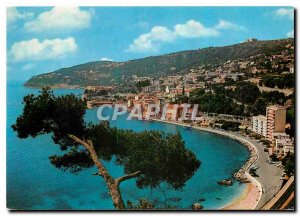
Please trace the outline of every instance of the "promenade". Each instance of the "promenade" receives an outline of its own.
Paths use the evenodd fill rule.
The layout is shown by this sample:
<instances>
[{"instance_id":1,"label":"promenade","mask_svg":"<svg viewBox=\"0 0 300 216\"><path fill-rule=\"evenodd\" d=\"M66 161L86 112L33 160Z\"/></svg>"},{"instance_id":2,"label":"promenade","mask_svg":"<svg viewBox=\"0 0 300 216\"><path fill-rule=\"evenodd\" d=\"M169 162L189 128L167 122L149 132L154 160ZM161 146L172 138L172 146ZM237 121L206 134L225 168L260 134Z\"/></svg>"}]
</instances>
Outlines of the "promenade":
<instances>
[{"instance_id":1,"label":"promenade","mask_svg":"<svg viewBox=\"0 0 300 216\"><path fill-rule=\"evenodd\" d=\"M260 198L255 208L256 210L260 209L270 200L271 200L280 189L282 184L282 180L280 180L281 175L283 171L279 168L272 164L270 164L265 161L269 159L269 157L268 152L264 152L264 147L253 139L246 137L240 135L232 132L225 132L229 134L234 134L235 136L240 137L252 143L252 145L256 147L258 156L258 160L255 163L259 165L259 170L258 168L256 172L258 176L256 177L251 177L253 178L259 182L262 188L262 193ZM249 175L249 173L246 174Z\"/></svg>"}]
</instances>

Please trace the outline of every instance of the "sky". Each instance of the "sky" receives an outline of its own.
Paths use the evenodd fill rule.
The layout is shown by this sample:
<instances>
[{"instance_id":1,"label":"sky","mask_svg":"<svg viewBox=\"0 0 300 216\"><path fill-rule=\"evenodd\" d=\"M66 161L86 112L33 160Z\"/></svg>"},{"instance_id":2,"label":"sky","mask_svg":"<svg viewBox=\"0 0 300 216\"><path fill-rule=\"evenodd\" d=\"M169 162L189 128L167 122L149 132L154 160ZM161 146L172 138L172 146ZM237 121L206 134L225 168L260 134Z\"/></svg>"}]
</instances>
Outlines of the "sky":
<instances>
[{"instance_id":1,"label":"sky","mask_svg":"<svg viewBox=\"0 0 300 216\"><path fill-rule=\"evenodd\" d=\"M124 61L186 50L190 50L214 46L223 46L240 43L249 38L256 38L260 40L268 40L294 37L294 9L290 7L7 7L7 81L25 81L34 75L53 71L58 69L92 61L110 60L115 61Z\"/></svg>"}]
</instances>

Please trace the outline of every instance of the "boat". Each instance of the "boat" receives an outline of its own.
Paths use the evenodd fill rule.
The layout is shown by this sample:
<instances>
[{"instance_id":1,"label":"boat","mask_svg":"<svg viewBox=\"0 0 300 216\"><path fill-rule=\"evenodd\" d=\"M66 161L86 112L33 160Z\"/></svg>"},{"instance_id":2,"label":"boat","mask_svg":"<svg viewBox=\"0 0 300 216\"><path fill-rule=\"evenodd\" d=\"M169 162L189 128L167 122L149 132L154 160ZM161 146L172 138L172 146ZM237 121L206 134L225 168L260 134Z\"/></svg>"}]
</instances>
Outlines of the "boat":
<instances>
[{"instance_id":1,"label":"boat","mask_svg":"<svg viewBox=\"0 0 300 216\"><path fill-rule=\"evenodd\" d=\"M233 182L232 181L227 179L228 180L222 180L217 182L219 185L230 186L234 185L233 184Z\"/></svg>"}]
</instances>

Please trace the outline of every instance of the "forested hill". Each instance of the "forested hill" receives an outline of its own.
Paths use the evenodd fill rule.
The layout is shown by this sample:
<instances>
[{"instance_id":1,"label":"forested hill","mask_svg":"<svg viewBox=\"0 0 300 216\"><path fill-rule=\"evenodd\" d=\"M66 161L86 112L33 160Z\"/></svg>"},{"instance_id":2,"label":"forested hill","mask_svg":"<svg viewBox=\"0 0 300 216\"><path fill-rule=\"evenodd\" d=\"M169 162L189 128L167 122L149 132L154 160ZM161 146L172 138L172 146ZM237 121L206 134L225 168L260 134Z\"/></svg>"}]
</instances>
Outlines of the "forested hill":
<instances>
[{"instance_id":1,"label":"forested hill","mask_svg":"<svg viewBox=\"0 0 300 216\"><path fill-rule=\"evenodd\" d=\"M195 50L184 51L158 56L152 56L141 59L132 60L124 62L117 62L101 61L91 62L67 68L63 68L52 72L35 76L28 80L24 85L32 87L52 86L62 84L85 86L90 85L111 85L126 81L131 79L132 75L143 76L158 77L188 72L189 69L209 64L212 65L218 65L230 60L244 59L257 54L278 54L289 44L294 44L294 39L289 39L262 41L248 42L222 47L211 47Z\"/></svg>"}]
</instances>

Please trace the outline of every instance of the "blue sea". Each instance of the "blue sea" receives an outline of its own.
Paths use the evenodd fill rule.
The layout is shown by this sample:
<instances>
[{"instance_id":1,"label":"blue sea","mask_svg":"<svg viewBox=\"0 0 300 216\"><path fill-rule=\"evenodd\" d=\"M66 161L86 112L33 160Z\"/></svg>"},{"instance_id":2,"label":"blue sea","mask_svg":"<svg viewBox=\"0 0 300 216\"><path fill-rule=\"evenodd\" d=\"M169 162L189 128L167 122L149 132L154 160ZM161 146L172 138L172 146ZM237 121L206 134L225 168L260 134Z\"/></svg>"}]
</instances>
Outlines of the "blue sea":
<instances>
[{"instance_id":1,"label":"blue sea","mask_svg":"<svg viewBox=\"0 0 300 216\"><path fill-rule=\"evenodd\" d=\"M39 136L35 138L19 139L10 127L22 112L23 107L22 102L23 97L30 93L37 94L38 90L24 87L21 83L7 83L7 207L11 209L30 210L109 210L114 208L104 181L101 177L90 175L96 170L92 169L83 171L76 175L61 171L50 164L48 157L53 155L62 153L57 145L53 144L51 134ZM172 133L179 132L182 136L188 149L192 150L202 163L200 167L192 178L186 182L185 187L178 191L174 190L166 184L162 184L160 189L138 189L133 179L122 183L121 190L124 201L129 200L135 203L141 198L146 198L152 202L159 208L169 207L182 210L189 209L192 204L204 197L205 202L199 202L207 209L218 209L228 204L243 193L245 185L235 181L232 187L218 186L217 181L222 179L231 178L233 173L242 166L249 156L248 150L236 141L219 135L194 130L188 131L180 126L157 122L137 121L139 120L126 121L124 116L115 121L111 121L111 125L121 128L133 129L134 131L153 130L161 130ZM114 177L120 177L123 173L123 168L115 165L112 161L103 163ZM97 122L96 109L87 111L86 120ZM68 93L81 94L84 90L54 90L55 94L59 95Z\"/></svg>"}]
</instances>

